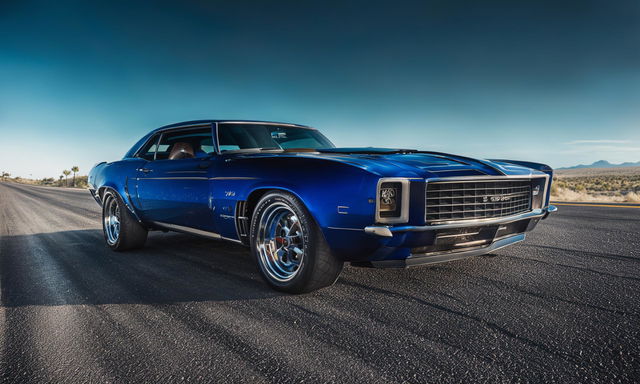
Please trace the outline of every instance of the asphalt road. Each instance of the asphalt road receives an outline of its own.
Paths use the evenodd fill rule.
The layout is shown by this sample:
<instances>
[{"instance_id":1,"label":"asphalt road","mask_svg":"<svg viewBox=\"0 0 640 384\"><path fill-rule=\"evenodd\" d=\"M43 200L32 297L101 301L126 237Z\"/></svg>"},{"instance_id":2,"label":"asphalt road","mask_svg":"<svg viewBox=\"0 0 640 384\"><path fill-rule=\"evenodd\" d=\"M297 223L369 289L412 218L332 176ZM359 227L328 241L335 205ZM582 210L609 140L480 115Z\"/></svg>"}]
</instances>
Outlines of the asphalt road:
<instances>
[{"instance_id":1,"label":"asphalt road","mask_svg":"<svg viewBox=\"0 0 640 384\"><path fill-rule=\"evenodd\" d=\"M402 270L382 270L347 267L335 286L304 296L283 295L270 290L259 277L245 247L178 234L152 233L144 250L127 253L113 253L103 244L98 207L87 192L0 183L0 382L246 382L504 382L508 381L579 382L632 382L640 379L640 209L563 206L555 216L541 223L524 243L485 256L433 266Z\"/></svg>"}]
</instances>

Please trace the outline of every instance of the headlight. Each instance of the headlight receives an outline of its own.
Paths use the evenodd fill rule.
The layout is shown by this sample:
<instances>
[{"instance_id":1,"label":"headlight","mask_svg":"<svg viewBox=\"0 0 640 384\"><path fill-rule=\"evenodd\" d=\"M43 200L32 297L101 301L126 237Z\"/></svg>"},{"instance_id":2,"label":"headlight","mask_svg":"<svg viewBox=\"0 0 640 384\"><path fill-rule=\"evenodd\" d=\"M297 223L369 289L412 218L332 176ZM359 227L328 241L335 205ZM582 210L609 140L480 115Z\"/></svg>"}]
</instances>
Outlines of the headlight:
<instances>
[{"instance_id":1,"label":"headlight","mask_svg":"<svg viewBox=\"0 0 640 384\"><path fill-rule=\"evenodd\" d=\"M379 180L377 192L376 213L376 222L387 223L402 223L408 221L409 185L408 179L394 178L384 178Z\"/></svg>"}]
</instances>

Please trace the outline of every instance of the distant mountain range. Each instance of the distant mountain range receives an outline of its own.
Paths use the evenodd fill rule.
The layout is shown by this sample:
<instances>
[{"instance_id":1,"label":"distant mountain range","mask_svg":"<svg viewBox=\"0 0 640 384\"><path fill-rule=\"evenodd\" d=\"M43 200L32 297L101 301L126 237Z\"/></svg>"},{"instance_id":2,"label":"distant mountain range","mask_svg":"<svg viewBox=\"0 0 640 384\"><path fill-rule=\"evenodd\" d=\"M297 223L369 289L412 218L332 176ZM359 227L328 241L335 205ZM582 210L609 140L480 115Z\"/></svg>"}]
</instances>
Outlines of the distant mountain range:
<instances>
[{"instance_id":1,"label":"distant mountain range","mask_svg":"<svg viewBox=\"0 0 640 384\"><path fill-rule=\"evenodd\" d=\"M612 168L623 167L640 166L640 161L636 162L627 162L620 164L613 164L605 160L600 160L588 165L584 165L582 164L574 166L569 167L557 168L558 169L571 169L592 168Z\"/></svg>"}]
</instances>

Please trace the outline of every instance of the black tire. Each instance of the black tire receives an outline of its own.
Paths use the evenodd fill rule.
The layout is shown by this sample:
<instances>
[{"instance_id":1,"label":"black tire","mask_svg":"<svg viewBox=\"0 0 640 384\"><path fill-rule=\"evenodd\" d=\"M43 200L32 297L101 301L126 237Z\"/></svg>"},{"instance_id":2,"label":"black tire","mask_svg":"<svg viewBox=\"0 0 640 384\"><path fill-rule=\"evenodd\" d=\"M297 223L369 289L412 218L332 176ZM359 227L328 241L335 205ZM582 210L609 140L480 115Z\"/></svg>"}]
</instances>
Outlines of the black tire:
<instances>
[{"instance_id":1,"label":"black tire","mask_svg":"<svg viewBox=\"0 0 640 384\"><path fill-rule=\"evenodd\" d=\"M148 230L133 217L122 200L119 195L110 191L104 193L103 199L102 216L103 232L106 244L114 251L124 251L143 247L147 238ZM117 236L114 236L114 232L109 225L109 216L113 217L115 213L111 210L116 210L116 215L119 220L119 228Z\"/></svg>"},{"instance_id":2,"label":"black tire","mask_svg":"<svg viewBox=\"0 0 640 384\"><path fill-rule=\"evenodd\" d=\"M319 227L302 202L296 197L290 193L278 191L271 191L261 198L252 214L250 235L251 243L251 251L260 272L265 281L276 290L291 293L304 293L314 291L332 285L337 279L345 263L333 255ZM260 244L264 244L264 237L260 234L266 232L263 220L268 220L268 215L276 209L286 210L287 208L294 213L296 217L294 227L298 221L302 231L302 236L292 236L304 241L302 245L302 255L293 277L285 281L274 276L271 264L275 263L274 259L269 259L264 255L274 254L267 251L263 245L261 250ZM283 239L282 249L285 245ZM291 247L292 242L287 244ZM275 240L272 245L277 244Z\"/></svg>"}]
</instances>

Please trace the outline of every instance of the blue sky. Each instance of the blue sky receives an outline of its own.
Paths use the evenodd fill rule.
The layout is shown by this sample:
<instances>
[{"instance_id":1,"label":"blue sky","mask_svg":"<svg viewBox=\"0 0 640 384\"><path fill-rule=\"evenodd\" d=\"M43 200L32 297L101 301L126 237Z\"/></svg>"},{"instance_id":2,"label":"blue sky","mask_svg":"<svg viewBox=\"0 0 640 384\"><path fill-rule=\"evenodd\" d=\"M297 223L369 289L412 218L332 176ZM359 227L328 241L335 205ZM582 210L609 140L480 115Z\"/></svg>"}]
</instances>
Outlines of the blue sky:
<instances>
[{"instance_id":1,"label":"blue sky","mask_svg":"<svg viewBox=\"0 0 640 384\"><path fill-rule=\"evenodd\" d=\"M525 1L325 2L283 1L265 2L138 2L130 1L40 2L3 0L0 4L0 150L0 169L25 177L57 177L63 169L79 164L83 175L97 161L118 159L141 136L155 127L179 121L209 118L229 118L286 121L316 126L339 146L381 146L437 150L487 158L510 158L545 162L556 167L605 159L613 162L640 161L640 5L635 1Z\"/></svg>"}]
</instances>

